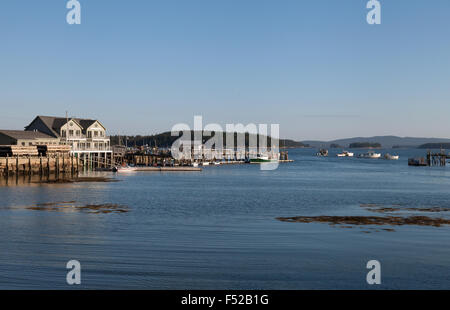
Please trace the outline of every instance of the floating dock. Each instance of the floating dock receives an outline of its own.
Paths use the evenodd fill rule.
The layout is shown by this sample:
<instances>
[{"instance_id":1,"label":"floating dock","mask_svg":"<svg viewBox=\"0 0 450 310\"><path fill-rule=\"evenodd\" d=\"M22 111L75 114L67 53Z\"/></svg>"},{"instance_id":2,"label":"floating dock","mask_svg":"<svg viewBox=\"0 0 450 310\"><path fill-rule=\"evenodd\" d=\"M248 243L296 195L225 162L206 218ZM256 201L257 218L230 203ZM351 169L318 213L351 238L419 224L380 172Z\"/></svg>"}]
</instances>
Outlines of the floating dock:
<instances>
[{"instance_id":1,"label":"floating dock","mask_svg":"<svg viewBox=\"0 0 450 310\"><path fill-rule=\"evenodd\" d=\"M188 172L197 171L202 171L202 168L194 167L136 167L134 171L139 171L158 172L177 172L190 171Z\"/></svg>"}]
</instances>

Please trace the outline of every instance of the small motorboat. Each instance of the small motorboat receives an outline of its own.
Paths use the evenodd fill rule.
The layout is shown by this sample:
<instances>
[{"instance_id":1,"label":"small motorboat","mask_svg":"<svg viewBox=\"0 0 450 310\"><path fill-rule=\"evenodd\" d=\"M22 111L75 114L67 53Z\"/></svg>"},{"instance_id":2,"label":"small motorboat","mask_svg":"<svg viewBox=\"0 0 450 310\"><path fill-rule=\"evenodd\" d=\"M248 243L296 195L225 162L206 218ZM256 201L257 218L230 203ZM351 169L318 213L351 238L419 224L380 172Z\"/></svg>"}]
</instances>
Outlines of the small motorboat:
<instances>
[{"instance_id":1,"label":"small motorboat","mask_svg":"<svg viewBox=\"0 0 450 310\"><path fill-rule=\"evenodd\" d=\"M204 162L203 161L202 166L209 166L210 163L208 162Z\"/></svg>"},{"instance_id":2,"label":"small motorboat","mask_svg":"<svg viewBox=\"0 0 450 310\"><path fill-rule=\"evenodd\" d=\"M354 155L354 153L346 151L342 151L344 152L337 154L337 157L353 157Z\"/></svg>"},{"instance_id":3,"label":"small motorboat","mask_svg":"<svg viewBox=\"0 0 450 310\"><path fill-rule=\"evenodd\" d=\"M329 154L327 149L320 149L318 153L316 155L320 157L327 157L328 155Z\"/></svg>"},{"instance_id":4,"label":"small motorboat","mask_svg":"<svg viewBox=\"0 0 450 310\"><path fill-rule=\"evenodd\" d=\"M386 154L385 154L384 158L387 160L399 160L399 156L397 155L392 155L388 153Z\"/></svg>"},{"instance_id":5,"label":"small motorboat","mask_svg":"<svg viewBox=\"0 0 450 310\"><path fill-rule=\"evenodd\" d=\"M221 162L214 162L214 165L218 166L216 165L221 165Z\"/></svg>"},{"instance_id":6,"label":"small motorboat","mask_svg":"<svg viewBox=\"0 0 450 310\"><path fill-rule=\"evenodd\" d=\"M267 155L258 154L256 158L250 158L250 163L265 163L276 162L279 160L277 159L272 159Z\"/></svg>"},{"instance_id":7,"label":"small motorboat","mask_svg":"<svg viewBox=\"0 0 450 310\"><path fill-rule=\"evenodd\" d=\"M425 159L426 158L409 158L408 161L408 165L411 166L428 166L428 164Z\"/></svg>"},{"instance_id":8,"label":"small motorboat","mask_svg":"<svg viewBox=\"0 0 450 310\"><path fill-rule=\"evenodd\" d=\"M200 165L196 162L194 162L193 164L192 162L192 167L196 167L195 168L199 166Z\"/></svg>"},{"instance_id":9,"label":"small motorboat","mask_svg":"<svg viewBox=\"0 0 450 310\"><path fill-rule=\"evenodd\" d=\"M115 167L114 168L113 170L114 172L123 173L136 171L137 169L136 167L132 167L125 164L123 164L123 165Z\"/></svg>"},{"instance_id":10,"label":"small motorboat","mask_svg":"<svg viewBox=\"0 0 450 310\"><path fill-rule=\"evenodd\" d=\"M381 154L380 153L376 153L372 151L369 152L364 154L362 154L359 156L360 158L377 159L381 158Z\"/></svg>"}]
</instances>

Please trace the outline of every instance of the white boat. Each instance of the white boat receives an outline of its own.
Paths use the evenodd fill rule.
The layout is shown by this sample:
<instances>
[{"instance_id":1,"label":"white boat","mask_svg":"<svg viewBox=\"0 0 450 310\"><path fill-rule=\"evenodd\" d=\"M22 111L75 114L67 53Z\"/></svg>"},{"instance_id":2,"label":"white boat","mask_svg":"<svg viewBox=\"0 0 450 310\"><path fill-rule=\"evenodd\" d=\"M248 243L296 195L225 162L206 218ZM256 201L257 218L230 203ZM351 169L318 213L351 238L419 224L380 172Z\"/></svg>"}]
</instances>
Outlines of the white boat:
<instances>
[{"instance_id":1,"label":"white boat","mask_svg":"<svg viewBox=\"0 0 450 310\"><path fill-rule=\"evenodd\" d=\"M362 158L377 159L381 158L381 154L380 153L376 153L372 151L369 152L364 154L362 154L358 157Z\"/></svg>"},{"instance_id":2,"label":"white boat","mask_svg":"<svg viewBox=\"0 0 450 310\"><path fill-rule=\"evenodd\" d=\"M115 167L115 171L119 173L124 173L136 171L138 169L135 167L131 167L127 165L125 166L121 166Z\"/></svg>"},{"instance_id":3,"label":"white boat","mask_svg":"<svg viewBox=\"0 0 450 310\"><path fill-rule=\"evenodd\" d=\"M194 162L193 164L192 162L192 167L197 167L200 165L196 162Z\"/></svg>"},{"instance_id":4,"label":"white boat","mask_svg":"<svg viewBox=\"0 0 450 310\"><path fill-rule=\"evenodd\" d=\"M209 166L210 163L208 162L204 162L203 161L202 166Z\"/></svg>"},{"instance_id":5,"label":"white boat","mask_svg":"<svg viewBox=\"0 0 450 310\"><path fill-rule=\"evenodd\" d=\"M388 153L389 154L387 154L383 157L387 160L399 160L399 156L397 155L392 155Z\"/></svg>"},{"instance_id":6,"label":"white boat","mask_svg":"<svg viewBox=\"0 0 450 310\"><path fill-rule=\"evenodd\" d=\"M353 157L354 155L354 153L346 151L342 151L344 152L337 154L337 157Z\"/></svg>"},{"instance_id":7,"label":"white boat","mask_svg":"<svg viewBox=\"0 0 450 310\"><path fill-rule=\"evenodd\" d=\"M214 162L214 165L221 165L221 162Z\"/></svg>"}]
</instances>

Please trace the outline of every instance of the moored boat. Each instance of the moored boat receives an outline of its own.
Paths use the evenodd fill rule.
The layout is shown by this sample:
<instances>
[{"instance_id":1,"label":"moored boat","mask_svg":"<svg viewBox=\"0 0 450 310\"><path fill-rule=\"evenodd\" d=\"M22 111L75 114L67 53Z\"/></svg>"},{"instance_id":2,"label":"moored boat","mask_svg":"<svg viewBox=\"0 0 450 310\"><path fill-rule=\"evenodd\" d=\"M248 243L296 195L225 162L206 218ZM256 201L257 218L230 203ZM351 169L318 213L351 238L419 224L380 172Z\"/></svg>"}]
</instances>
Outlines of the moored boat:
<instances>
[{"instance_id":1,"label":"moored boat","mask_svg":"<svg viewBox=\"0 0 450 310\"><path fill-rule=\"evenodd\" d=\"M369 153L360 154L360 156L358 157L362 158L377 159L381 158L381 154L380 153L376 153L372 151L367 152Z\"/></svg>"},{"instance_id":2,"label":"moored boat","mask_svg":"<svg viewBox=\"0 0 450 310\"><path fill-rule=\"evenodd\" d=\"M387 160L399 160L399 156L397 155L392 155L388 153L386 154L385 154L384 158Z\"/></svg>"},{"instance_id":3,"label":"moored boat","mask_svg":"<svg viewBox=\"0 0 450 310\"><path fill-rule=\"evenodd\" d=\"M258 154L256 158L252 158L250 159L250 163L262 163L275 162L279 160L277 159L270 159L269 156L265 155L262 155Z\"/></svg>"},{"instance_id":4,"label":"moored boat","mask_svg":"<svg viewBox=\"0 0 450 310\"><path fill-rule=\"evenodd\" d=\"M127 165L120 165L122 166L114 167L113 171L120 173L124 173L136 171L137 169L136 167L132 167Z\"/></svg>"},{"instance_id":5,"label":"moored boat","mask_svg":"<svg viewBox=\"0 0 450 310\"><path fill-rule=\"evenodd\" d=\"M320 149L318 153L316 155L320 157L327 157L328 155L329 154L327 149Z\"/></svg>"},{"instance_id":6,"label":"moored boat","mask_svg":"<svg viewBox=\"0 0 450 310\"><path fill-rule=\"evenodd\" d=\"M354 153L350 152L344 150L342 153L337 154L337 157L353 157L354 155Z\"/></svg>"}]
</instances>

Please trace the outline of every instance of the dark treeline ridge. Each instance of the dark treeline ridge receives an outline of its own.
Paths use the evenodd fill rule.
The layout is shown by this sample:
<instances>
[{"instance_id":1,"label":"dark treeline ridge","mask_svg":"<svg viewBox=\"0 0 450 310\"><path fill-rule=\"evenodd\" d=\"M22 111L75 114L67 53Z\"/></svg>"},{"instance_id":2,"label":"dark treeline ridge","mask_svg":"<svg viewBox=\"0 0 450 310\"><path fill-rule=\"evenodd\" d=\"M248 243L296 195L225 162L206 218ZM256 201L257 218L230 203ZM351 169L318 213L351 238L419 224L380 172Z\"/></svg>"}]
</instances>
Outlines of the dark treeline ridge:
<instances>
[{"instance_id":1,"label":"dark treeline ridge","mask_svg":"<svg viewBox=\"0 0 450 310\"><path fill-rule=\"evenodd\" d=\"M181 137L182 133L181 131L179 136L172 136L170 132L165 132L160 134L144 136L139 135L133 136L121 136L115 135L110 137L111 141L111 145L128 145L129 147L136 146L144 146L164 148L170 148L174 141ZM308 145L303 143L287 139L280 139L279 146L283 148L295 148L308 147ZM211 136L203 136L203 143L204 143L215 135L215 132L212 132ZM245 144L248 148L249 140L249 135L247 132L245 135ZM267 137L267 145L269 148L272 144L271 141L271 137ZM223 132L223 143L226 144L226 137L227 133ZM234 133L234 142L236 146L237 140L237 133ZM194 140L194 131L191 131L191 140ZM259 141L259 135L257 135L257 141Z\"/></svg>"},{"instance_id":2,"label":"dark treeline ridge","mask_svg":"<svg viewBox=\"0 0 450 310\"><path fill-rule=\"evenodd\" d=\"M450 149L450 143L426 143L428 144L424 144L420 146L419 145L419 149Z\"/></svg>"},{"instance_id":3,"label":"dark treeline ridge","mask_svg":"<svg viewBox=\"0 0 450 310\"><path fill-rule=\"evenodd\" d=\"M381 148L381 144L379 143L361 142L357 142L355 143L351 143L349 146L349 148Z\"/></svg>"}]
</instances>

